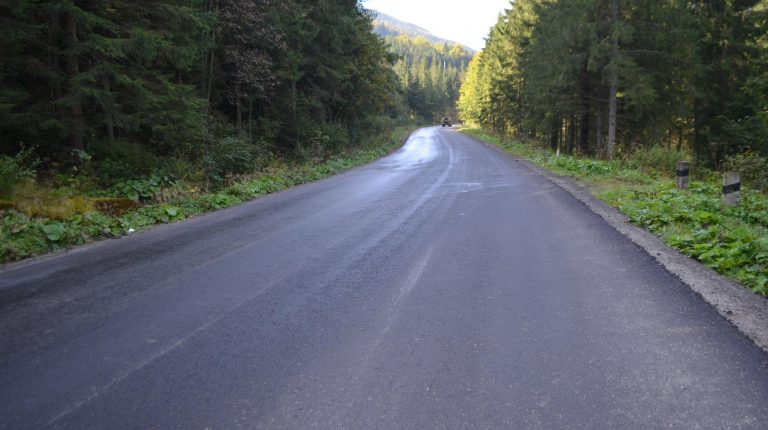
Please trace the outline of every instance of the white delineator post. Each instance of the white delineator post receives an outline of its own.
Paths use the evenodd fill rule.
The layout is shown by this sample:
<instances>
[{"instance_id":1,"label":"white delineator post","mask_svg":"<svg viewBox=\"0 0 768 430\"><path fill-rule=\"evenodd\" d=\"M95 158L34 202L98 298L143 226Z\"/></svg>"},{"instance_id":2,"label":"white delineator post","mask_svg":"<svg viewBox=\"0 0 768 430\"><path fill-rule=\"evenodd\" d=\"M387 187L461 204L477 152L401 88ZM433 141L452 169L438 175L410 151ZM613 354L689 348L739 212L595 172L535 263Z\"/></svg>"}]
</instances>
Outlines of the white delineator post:
<instances>
[{"instance_id":1,"label":"white delineator post","mask_svg":"<svg viewBox=\"0 0 768 430\"><path fill-rule=\"evenodd\" d=\"M722 200L724 205L729 206L738 206L740 202L740 172L725 172L723 182L723 195Z\"/></svg>"},{"instance_id":2,"label":"white delineator post","mask_svg":"<svg viewBox=\"0 0 768 430\"><path fill-rule=\"evenodd\" d=\"M676 185L678 190L682 190L687 189L689 185L689 181L690 163L687 161L678 161L676 167Z\"/></svg>"}]
</instances>

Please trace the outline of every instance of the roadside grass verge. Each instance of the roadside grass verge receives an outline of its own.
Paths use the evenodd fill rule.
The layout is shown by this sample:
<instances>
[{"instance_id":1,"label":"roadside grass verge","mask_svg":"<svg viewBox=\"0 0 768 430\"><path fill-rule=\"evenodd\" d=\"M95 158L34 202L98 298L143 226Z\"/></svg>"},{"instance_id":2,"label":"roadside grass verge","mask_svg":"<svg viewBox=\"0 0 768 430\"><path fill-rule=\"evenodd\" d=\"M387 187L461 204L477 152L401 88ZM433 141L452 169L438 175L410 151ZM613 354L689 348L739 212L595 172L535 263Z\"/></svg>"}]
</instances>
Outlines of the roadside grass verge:
<instances>
[{"instance_id":1,"label":"roadside grass verge","mask_svg":"<svg viewBox=\"0 0 768 430\"><path fill-rule=\"evenodd\" d=\"M768 195L742 187L742 203L737 208L722 205L720 177L705 171L700 171L688 190L680 191L675 188L673 175L675 162L685 155L672 151L653 149L638 152L622 160L607 161L561 155L534 146L499 138L475 129L463 129L464 133L500 147L507 152L530 161L539 166L558 174L575 178L587 185L595 196L627 215L631 222L659 236L664 242L721 274L762 295L768 296Z\"/></svg>"},{"instance_id":2,"label":"roadside grass verge","mask_svg":"<svg viewBox=\"0 0 768 430\"><path fill-rule=\"evenodd\" d=\"M6 263L61 250L101 239L117 237L147 229L157 224L180 221L193 216L229 207L271 193L338 174L352 168L366 164L396 149L412 131L413 127L399 127L390 135L369 146L353 150L318 163L312 162L288 164L275 164L259 174L244 175L231 186L216 192L208 193L201 192L199 187L187 187L162 203L141 205L128 198L91 198L81 195L69 195L64 191L39 187L25 190L36 197L19 203L8 201L0 201L0 263ZM125 192L135 194L136 200L142 196L143 188L138 184Z\"/></svg>"}]
</instances>

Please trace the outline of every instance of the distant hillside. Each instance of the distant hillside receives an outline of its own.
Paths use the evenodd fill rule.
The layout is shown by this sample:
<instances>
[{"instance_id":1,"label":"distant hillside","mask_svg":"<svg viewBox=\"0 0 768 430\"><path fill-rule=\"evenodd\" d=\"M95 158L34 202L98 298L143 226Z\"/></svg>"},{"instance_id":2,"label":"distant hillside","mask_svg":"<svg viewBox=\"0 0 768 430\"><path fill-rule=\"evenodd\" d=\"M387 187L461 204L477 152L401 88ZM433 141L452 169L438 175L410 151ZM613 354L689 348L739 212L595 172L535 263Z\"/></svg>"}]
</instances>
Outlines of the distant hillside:
<instances>
[{"instance_id":1,"label":"distant hillside","mask_svg":"<svg viewBox=\"0 0 768 430\"><path fill-rule=\"evenodd\" d=\"M408 116L428 121L436 120L446 116L456 118L456 105L462 80L469 64L476 52L470 48L458 43L437 37L428 31L415 25L402 21L377 11L372 11L374 18L374 33L384 38L390 50L397 57L392 69L400 82L402 94L409 109Z\"/></svg>"},{"instance_id":2,"label":"distant hillside","mask_svg":"<svg viewBox=\"0 0 768 430\"><path fill-rule=\"evenodd\" d=\"M374 33L383 36L389 36L406 35L412 38L418 36L422 36L432 43L437 44L446 43L450 45L460 45L471 53L476 53L473 49L459 43L436 36L427 30L411 23L408 23L373 9L374 21Z\"/></svg>"}]
</instances>

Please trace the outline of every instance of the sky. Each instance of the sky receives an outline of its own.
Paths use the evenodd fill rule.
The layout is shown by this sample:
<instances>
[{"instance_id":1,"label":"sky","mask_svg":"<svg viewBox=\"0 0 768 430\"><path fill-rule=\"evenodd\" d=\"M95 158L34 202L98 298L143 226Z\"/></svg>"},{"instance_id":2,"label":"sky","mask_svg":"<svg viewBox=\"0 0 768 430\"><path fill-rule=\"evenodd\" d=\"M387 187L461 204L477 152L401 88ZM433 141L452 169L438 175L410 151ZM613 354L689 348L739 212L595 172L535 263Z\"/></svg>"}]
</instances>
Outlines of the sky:
<instances>
[{"instance_id":1,"label":"sky","mask_svg":"<svg viewBox=\"0 0 768 430\"><path fill-rule=\"evenodd\" d=\"M491 27L496 23L499 13L510 5L510 0L363 0L362 4L369 9L374 9L404 21L411 23L428 30L436 36L457 42L478 50L484 47L484 39L488 34Z\"/></svg>"}]
</instances>

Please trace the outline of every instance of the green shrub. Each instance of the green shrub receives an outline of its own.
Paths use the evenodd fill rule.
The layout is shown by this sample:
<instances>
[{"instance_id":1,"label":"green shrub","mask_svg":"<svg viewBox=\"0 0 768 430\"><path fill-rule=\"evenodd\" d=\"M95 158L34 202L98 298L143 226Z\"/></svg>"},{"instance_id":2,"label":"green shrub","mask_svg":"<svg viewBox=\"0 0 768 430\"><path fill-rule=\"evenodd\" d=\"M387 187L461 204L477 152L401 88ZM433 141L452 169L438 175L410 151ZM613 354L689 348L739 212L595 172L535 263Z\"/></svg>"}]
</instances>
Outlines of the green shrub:
<instances>
[{"instance_id":1,"label":"green shrub","mask_svg":"<svg viewBox=\"0 0 768 430\"><path fill-rule=\"evenodd\" d=\"M159 171L144 178L123 180L117 183L106 191L109 196L121 198L127 198L138 203L140 202L145 203L150 202L154 196L160 194L161 190L175 187L176 183L175 178L172 174Z\"/></svg>"},{"instance_id":2,"label":"green shrub","mask_svg":"<svg viewBox=\"0 0 768 430\"><path fill-rule=\"evenodd\" d=\"M5 198L10 197L15 186L21 183L34 181L36 175L36 171L39 161L34 153L34 148L30 147L23 147L16 155L10 156L0 155L0 198Z\"/></svg>"},{"instance_id":3,"label":"green shrub","mask_svg":"<svg viewBox=\"0 0 768 430\"><path fill-rule=\"evenodd\" d=\"M692 156L688 152L666 148L660 145L656 145L651 147L641 147L637 149L632 153L625 156L623 160L623 164L628 167L642 170L648 172L657 172L664 176L669 177L673 176L676 169L677 162L681 160L692 160Z\"/></svg>"},{"instance_id":4,"label":"green shrub","mask_svg":"<svg viewBox=\"0 0 768 430\"><path fill-rule=\"evenodd\" d=\"M114 142L95 142L91 147L93 164L100 182L103 186L112 186L124 180L147 176L160 167L160 160L146 146L134 141L126 140L118 140Z\"/></svg>"},{"instance_id":5,"label":"green shrub","mask_svg":"<svg viewBox=\"0 0 768 430\"><path fill-rule=\"evenodd\" d=\"M227 173L234 174L250 173L254 170L257 153L257 146L250 143L248 136L244 134L227 137L217 141L209 147L202 160L208 180L212 182L214 186L221 186L224 182L225 177Z\"/></svg>"},{"instance_id":6,"label":"green shrub","mask_svg":"<svg viewBox=\"0 0 768 430\"><path fill-rule=\"evenodd\" d=\"M40 229L37 221L31 219L22 213L12 210L7 210L2 213L0 228L0 261L14 261L45 252L49 249L49 245Z\"/></svg>"},{"instance_id":7,"label":"green shrub","mask_svg":"<svg viewBox=\"0 0 768 430\"><path fill-rule=\"evenodd\" d=\"M749 151L744 153L731 156L727 158L724 164L724 169L730 171L737 171L741 173L741 182L751 187L764 193L768 190L768 158L759 155L759 154Z\"/></svg>"}]
</instances>

